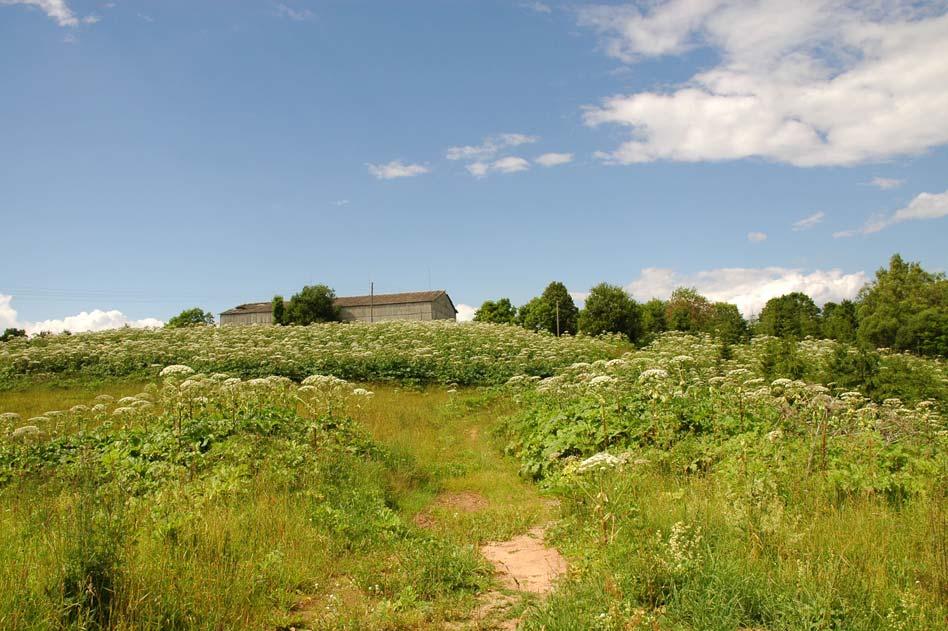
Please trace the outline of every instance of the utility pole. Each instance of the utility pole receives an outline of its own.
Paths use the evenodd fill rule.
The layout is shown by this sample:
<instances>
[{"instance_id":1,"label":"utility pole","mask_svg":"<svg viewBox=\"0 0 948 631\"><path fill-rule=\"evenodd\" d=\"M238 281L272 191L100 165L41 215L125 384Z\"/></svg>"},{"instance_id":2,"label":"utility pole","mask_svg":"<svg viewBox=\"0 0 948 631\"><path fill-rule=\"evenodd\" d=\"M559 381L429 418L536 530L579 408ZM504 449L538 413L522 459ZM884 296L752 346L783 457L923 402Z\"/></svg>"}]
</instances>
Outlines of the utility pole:
<instances>
[{"instance_id":1,"label":"utility pole","mask_svg":"<svg viewBox=\"0 0 948 631\"><path fill-rule=\"evenodd\" d=\"M370 323L374 321L374 282L370 282Z\"/></svg>"},{"instance_id":2,"label":"utility pole","mask_svg":"<svg viewBox=\"0 0 948 631\"><path fill-rule=\"evenodd\" d=\"M557 300L556 307L556 334L558 338L560 335L560 302L561 301Z\"/></svg>"}]
</instances>

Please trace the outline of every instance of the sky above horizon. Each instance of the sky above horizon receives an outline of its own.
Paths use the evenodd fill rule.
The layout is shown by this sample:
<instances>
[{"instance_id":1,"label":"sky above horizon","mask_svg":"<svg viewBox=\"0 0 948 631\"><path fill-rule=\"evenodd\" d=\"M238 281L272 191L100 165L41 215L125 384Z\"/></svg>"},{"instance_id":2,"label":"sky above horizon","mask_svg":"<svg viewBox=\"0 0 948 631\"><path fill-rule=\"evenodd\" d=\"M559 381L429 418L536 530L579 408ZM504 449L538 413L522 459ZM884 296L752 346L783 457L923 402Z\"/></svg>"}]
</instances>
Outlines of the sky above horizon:
<instances>
[{"instance_id":1,"label":"sky above horizon","mask_svg":"<svg viewBox=\"0 0 948 631\"><path fill-rule=\"evenodd\" d=\"M561 280L579 299L599 281L622 285L639 300L667 296L676 286L694 286L711 299L733 301L749 316L770 297L803 290L820 303L852 297L895 252L936 272L948 266L948 1L685 0L615 3L497 0L358 1L0 0L0 204L4 263L0 268L0 327L77 331L128 325L154 325L193 305L218 313L237 304L290 295L306 284L327 283L341 295L419 290L445 288L466 318L484 300L506 297L522 305L553 280Z\"/></svg>"}]
</instances>

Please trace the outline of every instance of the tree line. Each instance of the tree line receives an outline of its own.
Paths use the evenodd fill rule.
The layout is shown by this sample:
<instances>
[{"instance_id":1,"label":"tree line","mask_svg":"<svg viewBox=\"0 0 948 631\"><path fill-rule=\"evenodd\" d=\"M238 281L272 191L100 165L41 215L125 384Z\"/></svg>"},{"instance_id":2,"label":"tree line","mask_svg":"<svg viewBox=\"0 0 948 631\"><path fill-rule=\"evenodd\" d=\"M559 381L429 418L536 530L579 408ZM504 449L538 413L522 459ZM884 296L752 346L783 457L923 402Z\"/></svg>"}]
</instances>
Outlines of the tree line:
<instances>
[{"instance_id":1,"label":"tree line","mask_svg":"<svg viewBox=\"0 0 948 631\"><path fill-rule=\"evenodd\" d=\"M948 281L943 273L927 272L916 262L906 262L897 254L860 291L855 299L825 303L821 309L806 293L794 292L770 299L755 318L746 320L733 303L710 301L693 288L678 287L667 300L653 299L643 303L637 302L621 287L601 282L590 290L583 309L579 309L563 283L553 282L539 295L517 309L508 298L485 301L475 314L474 321L516 325L557 334L622 334L635 344L644 344L663 331L678 331L712 334L727 344L740 342L755 334L797 339L809 336L826 338L873 348L883 347L930 356L948 356Z\"/></svg>"}]
</instances>

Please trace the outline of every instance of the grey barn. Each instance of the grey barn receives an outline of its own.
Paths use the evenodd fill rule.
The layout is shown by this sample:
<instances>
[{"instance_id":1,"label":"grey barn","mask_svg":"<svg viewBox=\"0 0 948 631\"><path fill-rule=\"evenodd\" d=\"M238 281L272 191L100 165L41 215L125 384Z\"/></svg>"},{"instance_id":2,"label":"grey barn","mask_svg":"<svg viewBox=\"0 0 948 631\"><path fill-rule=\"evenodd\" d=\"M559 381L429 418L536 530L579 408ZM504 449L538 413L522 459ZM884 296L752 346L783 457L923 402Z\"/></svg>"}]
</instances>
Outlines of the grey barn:
<instances>
[{"instance_id":1,"label":"grey barn","mask_svg":"<svg viewBox=\"0 0 948 631\"><path fill-rule=\"evenodd\" d=\"M338 297L335 302L340 311L340 316L343 321L354 322L374 322L398 320L426 321L431 320L456 320L457 310L445 290L432 291L343 297ZM261 302L240 305L220 314L220 322L221 326L253 324L272 324L272 302Z\"/></svg>"}]
</instances>

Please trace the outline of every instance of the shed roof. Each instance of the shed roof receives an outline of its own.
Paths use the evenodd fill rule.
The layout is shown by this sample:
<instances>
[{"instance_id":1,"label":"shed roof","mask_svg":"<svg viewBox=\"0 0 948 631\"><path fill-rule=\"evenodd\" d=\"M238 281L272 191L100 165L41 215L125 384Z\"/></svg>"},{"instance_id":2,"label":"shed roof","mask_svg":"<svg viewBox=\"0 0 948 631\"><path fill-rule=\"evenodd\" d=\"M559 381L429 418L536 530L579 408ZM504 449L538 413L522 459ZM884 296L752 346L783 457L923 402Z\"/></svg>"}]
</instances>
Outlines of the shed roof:
<instances>
[{"instance_id":1,"label":"shed roof","mask_svg":"<svg viewBox=\"0 0 948 631\"><path fill-rule=\"evenodd\" d=\"M445 290L436 290L434 291L412 292L339 297L335 301L335 305L339 307L376 306L432 302L444 294L456 314L458 312ZM243 304L221 313L221 315L235 315L255 313L272 313L272 302L256 302Z\"/></svg>"},{"instance_id":2,"label":"shed roof","mask_svg":"<svg viewBox=\"0 0 948 631\"><path fill-rule=\"evenodd\" d=\"M228 310L221 313L221 315L235 315L255 313L268 313L272 312L272 302L260 302L256 303L247 303Z\"/></svg>"}]
</instances>

